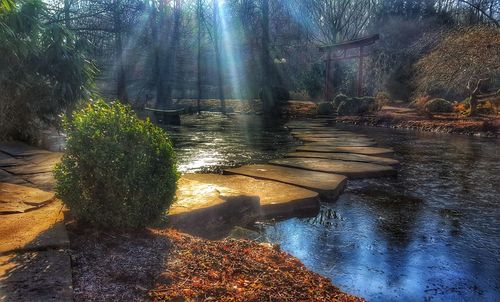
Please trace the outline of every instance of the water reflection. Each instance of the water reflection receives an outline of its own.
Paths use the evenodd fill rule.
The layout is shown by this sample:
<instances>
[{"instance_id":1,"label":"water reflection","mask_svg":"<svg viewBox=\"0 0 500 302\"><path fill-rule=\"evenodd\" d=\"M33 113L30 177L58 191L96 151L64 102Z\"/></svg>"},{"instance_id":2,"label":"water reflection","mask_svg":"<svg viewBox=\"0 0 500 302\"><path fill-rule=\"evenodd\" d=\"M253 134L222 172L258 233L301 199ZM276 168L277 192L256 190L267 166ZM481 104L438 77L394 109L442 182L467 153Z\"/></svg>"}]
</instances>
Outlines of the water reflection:
<instances>
[{"instance_id":1,"label":"water reflection","mask_svg":"<svg viewBox=\"0 0 500 302\"><path fill-rule=\"evenodd\" d=\"M500 167L499 140L366 128L350 128L374 137L382 145L394 147L401 164L398 178L367 180L349 182L348 189L336 203L323 205L319 214L312 218L297 218L276 222L261 222L257 227L260 233L270 241L281 244L282 248L302 260L308 268L332 279L334 283L344 290L363 297L370 301L499 301L500 289L500 206ZM271 121L252 116L224 117L216 114L183 118L183 127L168 127L178 151L180 167L183 172L218 171L225 167L264 162L280 157L296 144L280 121Z\"/></svg>"}]
</instances>

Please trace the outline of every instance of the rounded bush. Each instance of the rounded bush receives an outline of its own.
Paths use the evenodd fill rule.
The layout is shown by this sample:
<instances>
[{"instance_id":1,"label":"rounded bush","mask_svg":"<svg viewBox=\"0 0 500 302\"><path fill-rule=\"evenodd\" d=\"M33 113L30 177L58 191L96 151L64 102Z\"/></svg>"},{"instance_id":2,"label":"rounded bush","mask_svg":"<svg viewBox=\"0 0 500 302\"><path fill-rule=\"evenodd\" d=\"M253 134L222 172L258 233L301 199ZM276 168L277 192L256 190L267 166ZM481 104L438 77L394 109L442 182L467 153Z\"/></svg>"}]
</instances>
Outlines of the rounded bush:
<instances>
[{"instance_id":1,"label":"rounded bush","mask_svg":"<svg viewBox=\"0 0 500 302\"><path fill-rule=\"evenodd\" d=\"M440 98L436 98L431 100L426 103L424 108L426 112L431 113L450 113L454 111L452 103L444 99Z\"/></svg>"},{"instance_id":2,"label":"rounded bush","mask_svg":"<svg viewBox=\"0 0 500 302\"><path fill-rule=\"evenodd\" d=\"M350 98L343 94L338 94L338 95L334 97L333 102L333 106L335 110L337 110L341 103L345 101L348 101L349 99Z\"/></svg>"},{"instance_id":3,"label":"rounded bush","mask_svg":"<svg viewBox=\"0 0 500 302\"><path fill-rule=\"evenodd\" d=\"M347 116L360 115L377 110L376 102L373 97L363 97L359 98L349 98L346 100L341 102L337 110L337 113L342 116Z\"/></svg>"},{"instance_id":4,"label":"rounded bush","mask_svg":"<svg viewBox=\"0 0 500 302\"><path fill-rule=\"evenodd\" d=\"M161 217L170 206L174 198L178 176L173 148L167 134L149 121L142 121L134 114L131 108L116 102L108 104L103 101L90 102L86 107L74 112L71 119L63 118L63 124L67 137L67 149L60 164L56 166L54 174L57 181L56 188L57 196L66 204L77 219L91 224L100 229L120 228L125 229L141 228Z\"/></svg>"},{"instance_id":5,"label":"rounded bush","mask_svg":"<svg viewBox=\"0 0 500 302\"><path fill-rule=\"evenodd\" d=\"M334 113L335 111L335 110L332 103L328 102L322 102L318 104L317 109L317 114L320 115L330 115Z\"/></svg>"}]
</instances>

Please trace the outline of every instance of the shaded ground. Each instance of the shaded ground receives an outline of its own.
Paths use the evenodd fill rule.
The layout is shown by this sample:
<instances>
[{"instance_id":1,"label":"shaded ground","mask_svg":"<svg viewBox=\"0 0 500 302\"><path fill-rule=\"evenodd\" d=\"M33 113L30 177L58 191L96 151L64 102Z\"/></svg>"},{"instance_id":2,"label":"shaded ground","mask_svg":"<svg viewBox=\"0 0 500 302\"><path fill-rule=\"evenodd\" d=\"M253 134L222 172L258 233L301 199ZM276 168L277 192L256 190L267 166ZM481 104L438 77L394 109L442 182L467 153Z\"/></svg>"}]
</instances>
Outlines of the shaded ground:
<instances>
[{"instance_id":1,"label":"shaded ground","mask_svg":"<svg viewBox=\"0 0 500 302\"><path fill-rule=\"evenodd\" d=\"M393 128L410 129L433 132L456 133L468 135L483 135L500 137L500 116L488 115L484 115L476 117L465 117L454 114L445 114L430 116L419 115L413 110L405 108L389 107L385 107L374 115L358 116L348 116L338 117L336 121L345 123L363 125Z\"/></svg>"}]
</instances>

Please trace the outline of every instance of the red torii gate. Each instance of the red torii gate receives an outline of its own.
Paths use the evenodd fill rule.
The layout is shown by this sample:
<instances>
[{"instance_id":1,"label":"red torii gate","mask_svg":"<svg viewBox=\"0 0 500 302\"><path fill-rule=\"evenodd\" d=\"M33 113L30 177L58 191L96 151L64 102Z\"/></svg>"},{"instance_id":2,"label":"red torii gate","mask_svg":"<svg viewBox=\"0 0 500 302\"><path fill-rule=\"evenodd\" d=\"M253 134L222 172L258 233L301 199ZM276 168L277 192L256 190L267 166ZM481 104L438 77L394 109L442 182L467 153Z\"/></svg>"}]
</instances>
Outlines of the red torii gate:
<instances>
[{"instance_id":1,"label":"red torii gate","mask_svg":"<svg viewBox=\"0 0 500 302\"><path fill-rule=\"evenodd\" d=\"M378 33L374 35L354 40L345 41L337 44L319 47L319 51L322 53L327 53L325 79L325 101L330 100L330 76L331 62L350 59L359 59L357 85L357 92L358 96L361 96L363 83L363 65L364 57L368 56L368 54L364 52L364 47L374 44L380 37ZM359 48L358 54L348 54L348 50L352 49L354 48Z\"/></svg>"}]
</instances>

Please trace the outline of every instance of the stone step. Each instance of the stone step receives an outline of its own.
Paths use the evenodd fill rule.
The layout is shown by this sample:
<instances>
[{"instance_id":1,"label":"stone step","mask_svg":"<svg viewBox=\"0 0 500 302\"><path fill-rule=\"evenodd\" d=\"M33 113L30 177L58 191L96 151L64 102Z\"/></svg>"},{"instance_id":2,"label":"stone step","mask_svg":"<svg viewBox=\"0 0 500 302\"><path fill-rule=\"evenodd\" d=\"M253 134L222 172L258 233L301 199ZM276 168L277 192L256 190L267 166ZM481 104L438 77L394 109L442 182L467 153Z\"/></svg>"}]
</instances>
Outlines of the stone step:
<instances>
[{"instance_id":1,"label":"stone step","mask_svg":"<svg viewBox=\"0 0 500 302\"><path fill-rule=\"evenodd\" d=\"M326 159L339 160L360 162L373 163L383 165L398 166L400 162L392 158L373 156L365 155L361 154L347 153L334 153L312 152L292 152L287 154L286 153L286 157L297 158L322 158Z\"/></svg>"},{"instance_id":2,"label":"stone step","mask_svg":"<svg viewBox=\"0 0 500 302\"><path fill-rule=\"evenodd\" d=\"M302 188L274 181L257 179L251 177L238 175L202 174L185 174L183 178L238 190L246 194L259 196L260 200L260 215L265 218L282 218L289 217L293 215L303 215L316 214L319 210L319 193Z\"/></svg>"},{"instance_id":3,"label":"stone step","mask_svg":"<svg viewBox=\"0 0 500 302\"><path fill-rule=\"evenodd\" d=\"M397 174L397 171L392 167L370 163L335 160L316 158L286 158L284 159L273 160L268 163L275 165L308 170L319 172L331 173L344 175L352 179L369 178L393 176Z\"/></svg>"},{"instance_id":4,"label":"stone step","mask_svg":"<svg viewBox=\"0 0 500 302\"><path fill-rule=\"evenodd\" d=\"M250 195L243 192L222 186L181 178L178 183L178 188L176 194L176 200L169 210L167 217L170 225L172 227L191 234L207 237L212 232L223 232L223 228L230 228L235 225L243 225L256 221L260 216L260 208L259 197L255 195Z\"/></svg>"},{"instance_id":5,"label":"stone step","mask_svg":"<svg viewBox=\"0 0 500 302\"><path fill-rule=\"evenodd\" d=\"M0 142L0 151L1 151L15 157L21 157L40 154L49 154L52 152L33 147L21 142L13 141L11 142Z\"/></svg>"},{"instance_id":6,"label":"stone step","mask_svg":"<svg viewBox=\"0 0 500 302\"><path fill-rule=\"evenodd\" d=\"M394 152L392 149L376 147L345 147L325 146L309 145L307 144L302 146L298 146L295 151L306 152L313 152L336 153L350 153L367 155L382 156L386 157L387 156L392 156Z\"/></svg>"},{"instance_id":7,"label":"stone step","mask_svg":"<svg viewBox=\"0 0 500 302\"><path fill-rule=\"evenodd\" d=\"M345 176L332 174L278 166L265 164L260 164L256 165L248 165L237 168L228 169L224 170L224 174L231 175L241 175L253 177L259 179L263 179L276 181L300 187L317 192L319 193L322 201L331 202L336 200L345 187L347 178Z\"/></svg>"}]
</instances>

